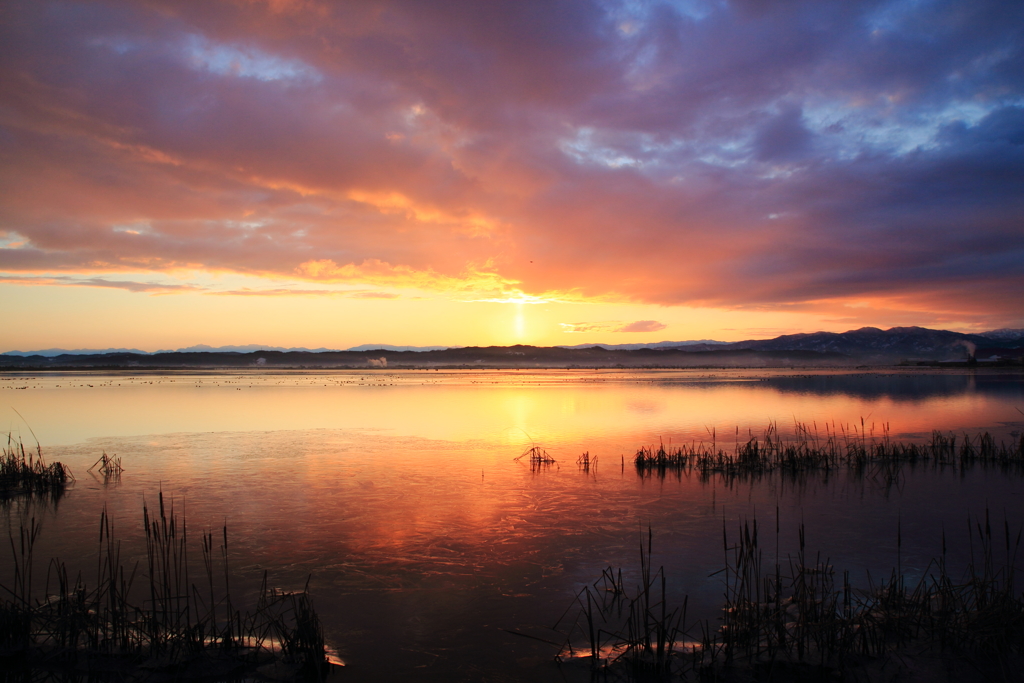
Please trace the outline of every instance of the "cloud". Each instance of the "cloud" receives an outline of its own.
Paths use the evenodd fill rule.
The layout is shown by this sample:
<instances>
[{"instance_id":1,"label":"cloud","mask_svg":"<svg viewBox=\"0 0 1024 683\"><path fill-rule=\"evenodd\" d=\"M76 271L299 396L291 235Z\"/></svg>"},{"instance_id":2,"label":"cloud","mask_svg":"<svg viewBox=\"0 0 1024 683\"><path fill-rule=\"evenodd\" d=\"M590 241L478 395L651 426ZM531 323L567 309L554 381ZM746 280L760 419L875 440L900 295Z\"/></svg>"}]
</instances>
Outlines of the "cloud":
<instances>
[{"instance_id":1,"label":"cloud","mask_svg":"<svg viewBox=\"0 0 1024 683\"><path fill-rule=\"evenodd\" d=\"M839 310L851 301L871 301L936 318L980 316L1006 327L1021 316L1013 293L1024 288L1024 196L1024 39L1024 5L996 0L930 2L805 0L784 3L596 1L553 4L536 0L424 3L82 1L71 8L55 0L11 0L0 30L0 272L12 277L54 275L147 293L144 283L114 285L129 273L225 273L342 284L374 291L407 287L467 301L612 301L767 310L803 305Z\"/></svg>"},{"instance_id":2,"label":"cloud","mask_svg":"<svg viewBox=\"0 0 1024 683\"><path fill-rule=\"evenodd\" d=\"M614 331L614 324L608 323L596 323L578 322L576 323L559 323L563 332L568 333L606 332Z\"/></svg>"},{"instance_id":3,"label":"cloud","mask_svg":"<svg viewBox=\"0 0 1024 683\"><path fill-rule=\"evenodd\" d=\"M317 289L283 288L255 288L243 287L243 288L213 291L207 293L218 296L252 296L275 297L302 296L313 296L368 299L395 299L400 297L398 293L380 291L364 290L339 290Z\"/></svg>"},{"instance_id":4,"label":"cloud","mask_svg":"<svg viewBox=\"0 0 1024 683\"><path fill-rule=\"evenodd\" d=\"M516 291L513 286L518 283L502 277L492 270L469 267L457 276L444 275L430 268L418 269L403 265L395 265L376 259L368 259L359 264L351 263L340 265L329 259L318 259L301 263L296 269L295 275L314 281L323 282L370 282L390 286L465 293L487 292L501 295Z\"/></svg>"},{"instance_id":5,"label":"cloud","mask_svg":"<svg viewBox=\"0 0 1024 683\"><path fill-rule=\"evenodd\" d=\"M134 293L168 294L195 292L213 296L251 296L274 297L301 296L335 297L361 299L396 299L401 297L399 293L373 290L356 290L316 289L289 287L265 288L244 287L233 289L213 289L208 286L185 284L138 282L127 280L110 280L98 277L51 276L22 276L0 275L0 283L36 286L90 287L120 289Z\"/></svg>"},{"instance_id":6,"label":"cloud","mask_svg":"<svg viewBox=\"0 0 1024 683\"><path fill-rule=\"evenodd\" d=\"M39 286L90 287L120 289L138 293L165 294L203 291L203 288L185 284L164 284L127 281L115 281L97 277L85 278L79 278L64 276L19 276L1 275L0 279L1 283Z\"/></svg>"},{"instance_id":7,"label":"cloud","mask_svg":"<svg viewBox=\"0 0 1024 683\"><path fill-rule=\"evenodd\" d=\"M617 322L593 322L559 323L563 332L570 333L601 332L627 333L634 332L656 332L667 328L666 324L651 320L642 320L624 324Z\"/></svg>"},{"instance_id":8,"label":"cloud","mask_svg":"<svg viewBox=\"0 0 1024 683\"><path fill-rule=\"evenodd\" d=\"M654 332L666 329L667 325L658 321L650 320L640 320L624 325L616 330L619 332Z\"/></svg>"},{"instance_id":9,"label":"cloud","mask_svg":"<svg viewBox=\"0 0 1024 683\"><path fill-rule=\"evenodd\" d=\"M754 157L759 161L787 161L798 159L806 154L813 142L814 136L805 126L801 108L788 103L782 105L778 114L756 130L753 141Z\"/></svg>"}]
</instances>

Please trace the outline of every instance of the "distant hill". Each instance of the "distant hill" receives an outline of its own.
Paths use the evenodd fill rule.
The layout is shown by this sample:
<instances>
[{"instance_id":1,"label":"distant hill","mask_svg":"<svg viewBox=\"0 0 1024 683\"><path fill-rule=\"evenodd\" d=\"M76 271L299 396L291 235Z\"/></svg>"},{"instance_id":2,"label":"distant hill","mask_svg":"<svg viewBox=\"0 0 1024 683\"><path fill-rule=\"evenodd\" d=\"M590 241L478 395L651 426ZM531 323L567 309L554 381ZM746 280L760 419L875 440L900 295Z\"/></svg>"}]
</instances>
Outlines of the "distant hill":
<instances>
[{"instance_id":1,"label":"distant hill","mask_svg":"<svg viewBox=\"0 0 1024 683\"><path fill-rule=\"evenodd\" d=\"M434 346L398 346L383 344L365 344L353 347L345 350L354 352L378 350L391 351L409 351L414 352L435 351L444 350L450 348L462 348L460 347Z\"/></svg>"},{"instance_id":2,"label":"distant hill","mask_svg":"<svg viewBox=\"0 0 1024 683\"><path fill-rule=\"evenodd\" d=\"M895 327L885 331L870 326L842 333L820 332L805 334L784 335L770 340L752 340L730 344L728 348L741 348L755 350L807 350L838 353L851 356L896 356L910 358L932 359L966 357L969 344L977 348L994 346L994 340L982 335L976 335L917 327Z\"/></svg>"},{"instance_id":3,"label":"distant hill","mask_svg":"<svg viewBox=\"0 0 1024 683\"><path fill-rule=\"evenodd\" d=\"M1007 328L1002 328L996 330L980 333L981 336L991 339L1003 341L1024 341L1024 328L1013 329Z\"/></svg>"},{"instance_id":4,"label":"distant hill","mask_svg":"<svg viewBox=\"0 0 1024 683\"><path fill-rule=\"evenodd\" d=\"M337 349L320 348L314 349L302 347L293 347L289 348L252 344L247 345L214 347L203 344L172 350L162 350L151 352L135 349L118 348L100 349L78 349L70 350L57 348L34 351L10 351L0 355L54 357L64 355L98 355L124 353L147 355L174 353L209 352L214 353L245 353L262 350L310 352L314 353L332 351L337 351Z\"/></svg>"},{"instance_id":5,"label":"distant hill","mask_svg":"<svg viewBox=\"0 0 1024 683\"><path fill-rule=\"evenodd\" d=\"M599 344L559 345L559 348L574 349L578 349L598 347L608 350L634 350L646 348L671 348L687 346L695 346L699 345L714 346L728 345L730 343L706 339L704 340L678 341L665 341L654 343Z\"/></svg>"},{"instance_id":6,"label":"distant hill","mask_svg":"<svg viewBox=\"0 0 1024 683\"><path fill-rule=\"evenodd\" d=\"M204 344L175 349L167 349L150 352L137 349L118 348L98 349L75 349L71 350L56 348L33 351L9 351L0 355L19 356L33 356L54 357L64 355L98 355L124 353L151 355L171 353L192 353L196 352L219 353L249 353L259 351L300 352L317 353L342 351L340 349L296 347L282 347L254 344L213 347ZM351 351L380 350L393 351L430 351L450 348L445 346L398 346L383 344L364 344L344 350Z\"/></svg>"},{"instance_id":7,"label":"distant hill","mask_svg":"<svg viewBox=\"0 0 1024 683\"><path fill-rule=\"evenodd\" d=\"M363 351L313 352L263 350L249 353L227 352L181 352L146 354L118 353L90 355L34 356L0 356L0 369L92 369L96 370L129 369L247 368L355 368L373 370L384 368L505 368L594 367L771 366L802 366L843 364L850 360L841 354L810 351L755 351L739 349L710 352L689 352L678 348L621 350L608 350L598 347L571 349L517 345L509 347L470 347L429 351L389 351L377 349Z\"/></svg>"},{"instance_id":8,"label":"distant hill","mask_svg":"<svg viewBox=\"0 0 1024 683\"><path fill-rule=\"evenodd\" d=\"M499 346L483 347L407 347L367 344L344 351L239 347L193 347L173 352L146 353L129 350L112 350L100 353L67 352L56 355L12 353L0 355L0 369L97 368L283 367L304 368L348 367L352 368L451 367L708 367L811 366L868 364L885 365L903 361L918 362L966 361L972 353L979 362L1020 363L1024 355L1024 337L1013 335L1019 330L999 330L983 334L970 334L917 327L897 327L886 330L867 327L840 333L822 332L786 335L766 340L751 340L729 343L706 340L686 342L660 342L655 344L583 345L572 347Z\"/></svg>"},{"instance_id":9,"label":"distant hill","mask_svg":"<svg viewBox=\"0 0 1024 683\"><path fill-rule=\"evenodd\" d=\"M116 348L100 349L66 349L53 348L49 349L30 351L19 351L17 350L6 352L0 355L11 356L31 356L52 357L66 355L96 355L118 353L147 354L148 352L137 349Z\"/></svg>"},{"instance_id":10,"label":"distant hill","mask_svg":"<svg viewBox=\"0 0 1024 683\"><path fill-rule=\"evenodd\" d=\"M292 351L318 353L323 352L336 351L339 349L329 349L324 347L313 349L302 347L276 347L265 345L250 344L239 346L229 346L213 347L203 344L177 349L175 351L165 350L158 351L154 353L168 353L177 352L181 353L196 352L229 352L246 353L265 350L292 352Z\"/></svg>"}]
</instances>

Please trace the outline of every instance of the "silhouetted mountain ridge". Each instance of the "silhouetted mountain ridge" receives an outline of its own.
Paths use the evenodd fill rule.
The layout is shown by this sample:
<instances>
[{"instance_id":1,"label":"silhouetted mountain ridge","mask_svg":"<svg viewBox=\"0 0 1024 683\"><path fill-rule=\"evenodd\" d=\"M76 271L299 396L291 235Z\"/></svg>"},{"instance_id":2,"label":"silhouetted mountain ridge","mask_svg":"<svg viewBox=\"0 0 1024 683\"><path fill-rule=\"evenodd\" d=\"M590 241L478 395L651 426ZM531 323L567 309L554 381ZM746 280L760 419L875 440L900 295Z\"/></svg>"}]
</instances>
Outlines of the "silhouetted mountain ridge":
<instances>
[{"instance_id":1,"label":"silhouetted mountain ridge","mask_svg":"<svg viewBox=\"0 0 1024 683\"><path fill-rule=\"evenodd\" d=\"M972 344L978 348L995 346L994 339L978 334L970 334L917 327L896 327L884 330L872 326L840 333L821 332L785 335L769 340L753 340L734 343L728 347L756 350L805 350L838 353L851 356L892 355L932 358L938 355L966 356L968 345Z\"/></svg>"},{"instance_id":2,"label":"silhouetted mountain ridge","mask_svg":"<svg viewBox=\"0 0 1024 683\"><path fill-rule=\"evenodd\" d=\"M891 364L903 361L966 361L973 352L981 362L996 358L1017 364L1024 355L1024 338L1014 338L1001 330L999 338L917 327L896 327L888 330L866 327L841 333L823 332L783 335L773 339L732 342L706 342L636 348L617 348L613 345L592 345L577 348L523 346L459 347L425 350L379 348L339 351L282 350L157 352L153 354L120 352L86 355L66 354L53 357L0 355L0 368L84 368L298 367L315 368L342 367L356 368L437 367L592 367L809 366L864 364Z\"/></svg>"}]
</instances>

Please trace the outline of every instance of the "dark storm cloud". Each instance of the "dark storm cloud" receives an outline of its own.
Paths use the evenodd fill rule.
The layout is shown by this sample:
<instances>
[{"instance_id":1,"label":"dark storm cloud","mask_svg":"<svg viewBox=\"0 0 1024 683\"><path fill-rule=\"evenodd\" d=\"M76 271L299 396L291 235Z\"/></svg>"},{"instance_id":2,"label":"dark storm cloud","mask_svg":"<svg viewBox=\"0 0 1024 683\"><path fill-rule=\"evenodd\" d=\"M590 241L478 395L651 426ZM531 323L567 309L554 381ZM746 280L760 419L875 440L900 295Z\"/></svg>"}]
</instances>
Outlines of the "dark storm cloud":
<instances>
[{"instance_id":1,"label":"dark storm cloud","mask_svg":"<svg viewBox=\"0 0 1024 683\"><path fill-rule=\"evenodd\" d=\"M1024 4L1001 2L613 2L331 2L9 2L0 33L0 268L12 272L90 272L183 268L437 287L482 277L524 290L675 304L780 308L820 301L901 301L914 308L1017 321L1024 260Z\"/></svg>"}]
</instances>

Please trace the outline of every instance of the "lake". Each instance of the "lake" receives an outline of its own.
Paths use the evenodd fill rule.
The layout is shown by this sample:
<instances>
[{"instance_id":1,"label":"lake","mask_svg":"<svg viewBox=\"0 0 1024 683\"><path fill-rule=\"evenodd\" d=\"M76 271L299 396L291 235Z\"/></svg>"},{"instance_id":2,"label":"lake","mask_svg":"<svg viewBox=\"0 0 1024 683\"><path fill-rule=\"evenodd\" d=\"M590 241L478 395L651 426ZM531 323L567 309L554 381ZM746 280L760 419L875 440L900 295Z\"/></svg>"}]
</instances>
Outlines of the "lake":
<instances>
[{"instance_id":1,"label":"lake","mask_svg":"<svg viewBox=\"0 0 1024 683\"><path fill-rule=\"evenodd\" d=\"M750 370L345 371L147 374L7 374L0 377L5 427L33 446L32 428L47 458L69 464L78 481L56 505L14 500L0 508L5 527L15 530L28 515L43 520L36 558L59 557L93 576L99 517L105 505L131 561L143 557L142 506L163 492L194 530L228 526L233 594L253 598L265 569L274 585L300 590L307 579L329 643L346 665L335 680L514 681L589 680L585 671L553 664L554 647L509 631L558 640L551 629L581 587L597 579L604 567L622 567L627 580L637 576L640 538L651 528L654 565L665 565L672 601L688 595L690 620L716 618L722 599L723 525L731 535L742 521L756 518L771 531L770 553L793 554L799 525L805 524L807 543L860 585L900 564L909 578L920 577L946 537L953 564L968 561L967 519L986 512L1016 529L1024 522L1022 478L980 466L955 473L932 467L909 468L895 481L843 473L789 478L769 476L741 482L691 476L640 476L630 462L638 447L713 441L729 451L774 423L785 436L798 424L843 438L925 441L935 429L961 434L988 431L1001 441L1019 439L1024 420L1024 379L1019 372L908 369L816 371ZM118 482L86 473L103 452L121 457L125 471ZM538 468L517 457L532 446L542 447L558 462ZM576 464L583 451L598 461L585 470ZM10 562L4 561L0 581L10 581Z\"/></svg>"}]
</instances>

